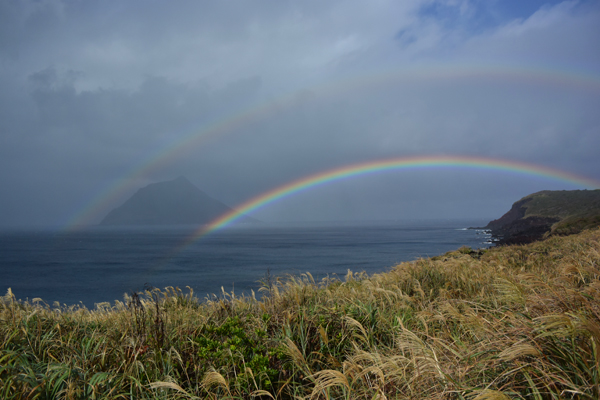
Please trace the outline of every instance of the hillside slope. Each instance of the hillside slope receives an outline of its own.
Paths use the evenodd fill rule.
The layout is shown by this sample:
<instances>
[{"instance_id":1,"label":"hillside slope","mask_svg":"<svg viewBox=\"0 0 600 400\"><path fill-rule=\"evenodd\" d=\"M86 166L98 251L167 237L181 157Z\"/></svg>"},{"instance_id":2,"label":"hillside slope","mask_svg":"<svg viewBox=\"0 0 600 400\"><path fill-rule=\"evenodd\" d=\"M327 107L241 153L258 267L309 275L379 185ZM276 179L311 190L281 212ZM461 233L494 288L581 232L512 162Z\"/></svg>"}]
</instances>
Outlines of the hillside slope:
<instances>
[{"instance_id":1,"label":"hillside slope","mask_svg":"<svg viewBox=\"0 0 600 400\"><path fill-rule=\"evenodd\" d=\"M569 236L556 236L527 245L497 247L479 251L463 248L437 257L399 264L388 272L372 275L348 273L343 281L329 276L318 282L309 275L277 279L265 276L261 299L224 293L201 300L174 287L133 295L122 302L100 304L96 310L74 307L51 308L38 299L21 303L10 290L0 298L0 390L4 399L46 398L227 399L349 399L467 399L471 400L544 399L598 399L600 395L600 372L598 350L600 338L600 229Z\"/></svg>"}]
</instances>

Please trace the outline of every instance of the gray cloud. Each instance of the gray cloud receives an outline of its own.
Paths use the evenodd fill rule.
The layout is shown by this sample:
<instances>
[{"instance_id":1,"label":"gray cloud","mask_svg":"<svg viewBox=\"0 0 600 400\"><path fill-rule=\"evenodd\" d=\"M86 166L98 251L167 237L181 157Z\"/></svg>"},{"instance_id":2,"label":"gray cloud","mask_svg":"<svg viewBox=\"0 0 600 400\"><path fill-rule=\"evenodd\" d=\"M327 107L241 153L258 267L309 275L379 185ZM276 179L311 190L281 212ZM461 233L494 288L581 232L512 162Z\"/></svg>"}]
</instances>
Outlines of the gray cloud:
<instances>
[{"instance_id":1,"label":"gray cloud","mask_svg":"<svg viewBox=\"0 0 600 400\"><path fill-rule=\"evenodd\" d=\"M127 189L108 208L141 185L183 174L207 192L233 206L294 179L344 165L386 158L425 155L467 155L524 161L600 179L599 153L600 145L600 45L600 8L595 2L539 2L538 8L502 8L504 3L473 1L280 2L266 1L233 4L198 2L110 2L94 3L58 1L4 2L0 5L0 181L0 217L3 225L60 224L125 176L131 178ZM256 214L266 220L294 220L477 216L495 218L517 198L535 190L576 187L567 183L495 172L442 170L382 174L340 182L287 199ZM141 174L133 173L194 133L200 138ZM202 133L221 126L219 133L202 141Z\"/></svg>"}]
</instances>

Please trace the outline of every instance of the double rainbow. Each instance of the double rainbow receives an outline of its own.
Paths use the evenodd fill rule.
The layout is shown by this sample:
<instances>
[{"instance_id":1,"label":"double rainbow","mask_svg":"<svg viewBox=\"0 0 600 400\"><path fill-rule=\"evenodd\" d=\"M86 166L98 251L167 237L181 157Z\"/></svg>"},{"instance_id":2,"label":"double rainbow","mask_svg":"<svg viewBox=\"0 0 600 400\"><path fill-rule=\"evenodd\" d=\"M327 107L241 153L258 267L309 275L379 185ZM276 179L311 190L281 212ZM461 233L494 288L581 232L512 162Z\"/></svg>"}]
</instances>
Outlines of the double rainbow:
<instances>
[{"instance_id":1,"label":"double rainbow","mask_svg":"<svg viewBox=\"0 0 600 400\"><path fill-rule=\"evenodd\" d=\"M192 149L197 148L211 138L219 137L241 129L251 123L268 117L285 109L297 106L299 101L308 101L299 95L307 90L301 90L278 98L274 101L263 103L200 128L196 127L183 134L178 135L172 142L159 148L126 173L109 184L65 223L65 229L73 229L90 223L107 210L118 199L124 196L131 188L132 182L171 163ZM464 79L492 79L492 82L504 82L545 86L572 89L583 92L600 93L600 77L593 75L577 72L535 68L487 66L468 67L460 66L445 66L441 68L427 68L396 70L345 79L308 89L313 90L321 96L334 96L366 88L388 87L390 83L398 84L420 82L430 82ZM329 173L343 173L342 168ZM368 164L379 165L380 161Z\"/></svg>"}]
</instances>

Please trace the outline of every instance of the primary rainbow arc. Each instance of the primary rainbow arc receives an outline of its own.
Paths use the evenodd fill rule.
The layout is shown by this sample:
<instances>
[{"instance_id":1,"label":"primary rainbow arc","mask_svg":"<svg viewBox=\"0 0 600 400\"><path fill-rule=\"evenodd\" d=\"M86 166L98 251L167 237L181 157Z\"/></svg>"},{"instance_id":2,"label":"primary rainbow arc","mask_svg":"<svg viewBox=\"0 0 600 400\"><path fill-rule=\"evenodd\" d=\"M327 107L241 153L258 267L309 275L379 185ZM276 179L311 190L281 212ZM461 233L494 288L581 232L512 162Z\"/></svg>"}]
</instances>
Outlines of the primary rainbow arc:
<instances>
[{"instance_id":1,"label":"primary rainbow arc","mask_svg":"<svg viewBox=\"0 0 600 400\"><path fill-rule=\"evenodd\" d=\"M388 159L349 165L308 176L283 185L253 198L237 206L235 210L220 217L198 230L186 241L186 245L209 233L231 224L243 216L249 214L274 202L302 191L335 181L357 176L389 170L395 170L448 167L461 167L511 172L563 181L587 188L600 188L600 182L595 180L554 169L521 162L496 159L459 156L428 156Z\"/></svg>"}]
</instances>

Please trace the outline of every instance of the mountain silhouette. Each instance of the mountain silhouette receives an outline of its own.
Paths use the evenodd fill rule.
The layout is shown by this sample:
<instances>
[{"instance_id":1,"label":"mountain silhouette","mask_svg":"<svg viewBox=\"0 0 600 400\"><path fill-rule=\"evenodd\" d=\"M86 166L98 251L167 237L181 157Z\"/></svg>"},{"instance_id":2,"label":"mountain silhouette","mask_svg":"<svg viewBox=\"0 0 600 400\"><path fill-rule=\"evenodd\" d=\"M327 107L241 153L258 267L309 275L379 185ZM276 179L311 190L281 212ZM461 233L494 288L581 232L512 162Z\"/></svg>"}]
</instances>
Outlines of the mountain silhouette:
<instances>
[{"instance_id":1,"label":"mountain silhouette","mask_svg":"<svg viewBox=\"0 0 600 400\"><path fill-rule=\"evenodd\" d=\"M231 208L217 200L212 198L188 181L185 177L182 176L170 181L150 184L140 189L122 205L110 211L100 224L105 225L165 225L188 224L206 224L220 216L233 211ZM256 221L247 216L242 222Z\"/></svg>"}]
</instances>

